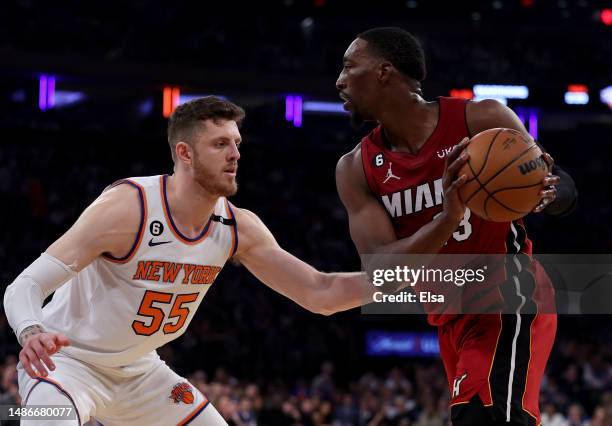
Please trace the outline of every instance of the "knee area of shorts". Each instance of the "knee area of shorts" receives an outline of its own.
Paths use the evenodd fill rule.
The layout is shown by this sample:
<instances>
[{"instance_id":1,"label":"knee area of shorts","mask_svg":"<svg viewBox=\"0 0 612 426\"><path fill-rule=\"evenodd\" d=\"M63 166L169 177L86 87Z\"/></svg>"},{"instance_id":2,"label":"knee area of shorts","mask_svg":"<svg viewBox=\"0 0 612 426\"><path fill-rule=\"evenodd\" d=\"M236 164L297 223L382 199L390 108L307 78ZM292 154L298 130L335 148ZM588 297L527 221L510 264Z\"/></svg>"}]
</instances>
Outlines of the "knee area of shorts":
<instances>
[{"instance_id":1,"label":"knee area of shorts","mask_svg":"<svg viewBox=\"0 0 612 426\"><path fill-rule=\"evenodd\" d=\"M52 407L57 406L70 407L74 410L76 409L68 396L55 386L46 382L39 382L34 385L27 397L26 407L39 406ZM75 419L50 419L46 420L38 419L28 420L22 419L20 423L23 426L79 426L78 415Z\"/></svg>"},{"instance_id":2,"label":"knee area of shorts","mask_svg":"<svg viewBox=\"0 0 612 426\"><path fill-rule=\"evenodd\" d=\"M73 407L73 404L66 394L64 393L55 386L49 383L44 382L40 382L35 384L27 397L27 405L61 405Z\"/></svg>"}]
</instances>

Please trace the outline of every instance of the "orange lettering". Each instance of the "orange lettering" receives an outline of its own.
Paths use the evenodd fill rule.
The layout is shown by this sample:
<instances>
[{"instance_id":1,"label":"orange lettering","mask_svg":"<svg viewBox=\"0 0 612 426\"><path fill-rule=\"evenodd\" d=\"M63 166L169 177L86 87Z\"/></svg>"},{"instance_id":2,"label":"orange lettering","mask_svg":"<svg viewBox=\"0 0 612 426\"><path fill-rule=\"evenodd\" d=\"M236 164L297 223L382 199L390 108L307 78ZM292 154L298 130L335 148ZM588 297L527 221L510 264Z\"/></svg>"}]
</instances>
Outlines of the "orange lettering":
<instances>
[{"instance_id":1,"label":"orange lettering","mask_svg":"<svg viewBox=\"0 0 612 426\"><path fill-rule=\"evenodd\" d=\"M162 262L158 261L152 261L152 266L149 270L149 272L146 279L152 281L159 281L160 277L159 275L159 271L163 264Z\"/></svg>"},{"instance_id":2,"label":"orange lettering","mask_svg":"<svg viewBox=\"0 0 612 426\"><path fill-rule=\"evenodd\" d=\"M191 284L202 284L202 275L203 269L202 265L197 265L197 266L191 280Z\"/></svg>"},{"instance_id":3,"label":"orange lettering","mask_svg":"<svg viewBox=\"0 0 612 426\"><path fill-rule=\"evenodd\" d=\"M132 279L137 280L141 280L146 279L147 272L150 266L151 261L139 261L138 263L136 272L132 278Z\"/></svg>"},{"instance_id":4,"label":"orange lettering","mask_svg":"<svg viewBox=\"0 0 612 426\"><path fill-rule=\"evenodd\" d=\"M211 275L210 283L214 282L217 276L221 270L223 268L216 266L214 266Z\"/></svg>"},{"instance_id":5,"label":"orange lettering","mask_svg":"<svg viewBox=\"0 0 612 426\"><path fill-rule=\"evenodd\" d=\"M203 267L203 271L201 283L204 284L210 284L211 268L212 267L207 265Z\"/></svg>"},{"instance_id":6,"label":"orange lettering","mask_svg":"<svg viewBox=\"0 0 612 426\"><path fill-rule=\"evenodd\" d=\"M176 279L178 273L182 266L182 264L179 264L171 262L164 262L163 281L167 283L173 283Z\"/></svg>"},{"instance_id":7,"label":"orange lettering","mask_svg":"<svg viewBox=\"0 0 612 426\"><path fill-rule=\"evenodd\" d=\"M191 275L196 267L196 265L189 264L185 264L184 263L183 268L185 272L184 277L182 281L182 284L187 284L189 283L189 279Z\"/></svg>"}]
</instances>

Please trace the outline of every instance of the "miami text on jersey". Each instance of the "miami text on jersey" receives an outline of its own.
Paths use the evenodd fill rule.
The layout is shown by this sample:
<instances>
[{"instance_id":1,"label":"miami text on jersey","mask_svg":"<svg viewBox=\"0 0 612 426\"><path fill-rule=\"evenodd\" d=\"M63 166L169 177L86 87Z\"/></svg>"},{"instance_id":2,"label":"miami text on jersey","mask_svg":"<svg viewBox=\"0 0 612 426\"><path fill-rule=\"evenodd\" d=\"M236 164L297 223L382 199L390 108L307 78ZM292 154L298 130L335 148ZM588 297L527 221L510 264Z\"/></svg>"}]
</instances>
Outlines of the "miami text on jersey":
<instances>
[{"instance_id":1,"label":"miami text on jersey","mask_svg":"<svg viewBox=\"0 0 612 426\"><path fill-rule=\"evenodd\" d=\"M384 205L391 217L398 217L419 212L424 209L430 208L442 204L443 194L442 177L432 182L427 182L414 187L401 190L381 197Z\"/></svg>"}]
</instances>

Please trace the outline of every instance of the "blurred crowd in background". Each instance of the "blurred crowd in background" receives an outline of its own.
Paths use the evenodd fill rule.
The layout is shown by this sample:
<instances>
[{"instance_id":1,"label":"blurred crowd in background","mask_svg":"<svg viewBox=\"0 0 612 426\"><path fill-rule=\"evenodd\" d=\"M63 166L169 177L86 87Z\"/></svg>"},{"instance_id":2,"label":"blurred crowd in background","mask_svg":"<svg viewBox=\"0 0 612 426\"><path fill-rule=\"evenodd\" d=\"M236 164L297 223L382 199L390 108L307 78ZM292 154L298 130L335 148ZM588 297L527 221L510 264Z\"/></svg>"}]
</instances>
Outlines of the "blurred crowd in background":
<instances>
[{"instance_id":1,"label":"blurred crowd in background","mask_svg":"<svg viewBox=\"0 0 612 426\"><path fill-rule=\"evenodd\" d=\"M352 371L348 379L342 379L336 371L336 365L329 361L324 361L319 370L310 376L296 370L293 379L285 379L267 374L248 380L232 373L230 368L216 367L209 370L195 369L187 376L188 380L208 397L230 425L241 426L271 425L278 426L353 426L450 426L448 409L449 393L442 366L440 361L398 360L395 367L384 369L376 368L378 372L359 367ZM543 426L609 426L612 421L612 365L609 361L610 349L602 341L597 347L569 338L560 338L543 382L541 401ZM16 356L8 355L0 367L0 404L19 403L16 372ZM180 345L173 344L162 351L167 356L189 349ZM88 426L100 425L92 420ZM169 363L174 368L186 367Z\"/></svg>"},{"instance_id":2,"label":"blurred crowd in background","mask_svg":"<svg viewBox=\"0 0 612 426\"><path fill-rule=\"evenodd\" d=\"M566 76L585 83L606 83L612 64L612 47L606 38L607 30L599 20L598 13L606 2L589 0L549 2L538 1L478 0L469 4L428 1L408 1L386 2L384 6L371 2L356 3L345 0L310 1L288 0L267 2L270 13L238 9L233 13L216 13L213 5L203 5L201 10L188 3L168 4L153 0L140 0L121 4L119 11L106 2L96 1L86 4L73 0L61 6L42 6L33 1L22 0L11 3L0 21L0 36L12 49L84 57L96 57L111 63L168 63L191 67L196 66L262 73L332 74L339 71L339 59L351 37L369 27L399 25L419 36L429 54L428 62L431 69L436 71L436 84L468 84L475 79L496 80L502 78L507 83L536 84L560 82L567 85Z\"/></svg>"}]
</instances>

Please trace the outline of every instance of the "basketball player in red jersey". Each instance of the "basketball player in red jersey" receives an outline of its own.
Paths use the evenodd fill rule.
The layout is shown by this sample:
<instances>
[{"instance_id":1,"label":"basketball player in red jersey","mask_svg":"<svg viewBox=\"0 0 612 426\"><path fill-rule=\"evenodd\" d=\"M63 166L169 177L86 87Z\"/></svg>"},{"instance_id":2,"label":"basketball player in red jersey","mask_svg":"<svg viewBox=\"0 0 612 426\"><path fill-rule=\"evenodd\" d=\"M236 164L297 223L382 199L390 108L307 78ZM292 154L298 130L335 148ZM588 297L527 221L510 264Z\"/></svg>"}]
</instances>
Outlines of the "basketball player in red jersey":
<instances>
[{"instance_id":1,"label":"basketball player in red jersey","mask_svg":"<svg viewBox=\"0 0 612 426\"><path fill-rule=\"evenodd\" d=\"M459 197L458 190L467 178L457 174L468 157L464 151L469 137L490 128L513 128L530 137L520 120L509 108L495 101L469 102L463 99L441 97L432 103L423 100L420 82L425 78L425 61L421 45L411 34L398 28L375 28L360 34L347 49L336 86L355 125L375 120L379 125L350 152L339 160L336 177L339 195L348 212L351 237L360 253L419 254L446 253L522 253L531 256L532 248L522 221L499 223L486 221L472 214ZM524 314L523 311L537 312L536 295L541 289L552 289L550 281L539 264L524 256L527 260L505 267L509 279L505 288L514 291L512 315L492 314L440 315L429 312L428 321L439 328L440 349L451 392L451 417L454 425L538 425L540 421L538 402L540 382L554 341L556 322L555 314ZM571 210L576 198L576 191L571 177L554 165L554 173L544 178L540 204L533 211L561 215Z\"/></svg>"}]
</instances>

